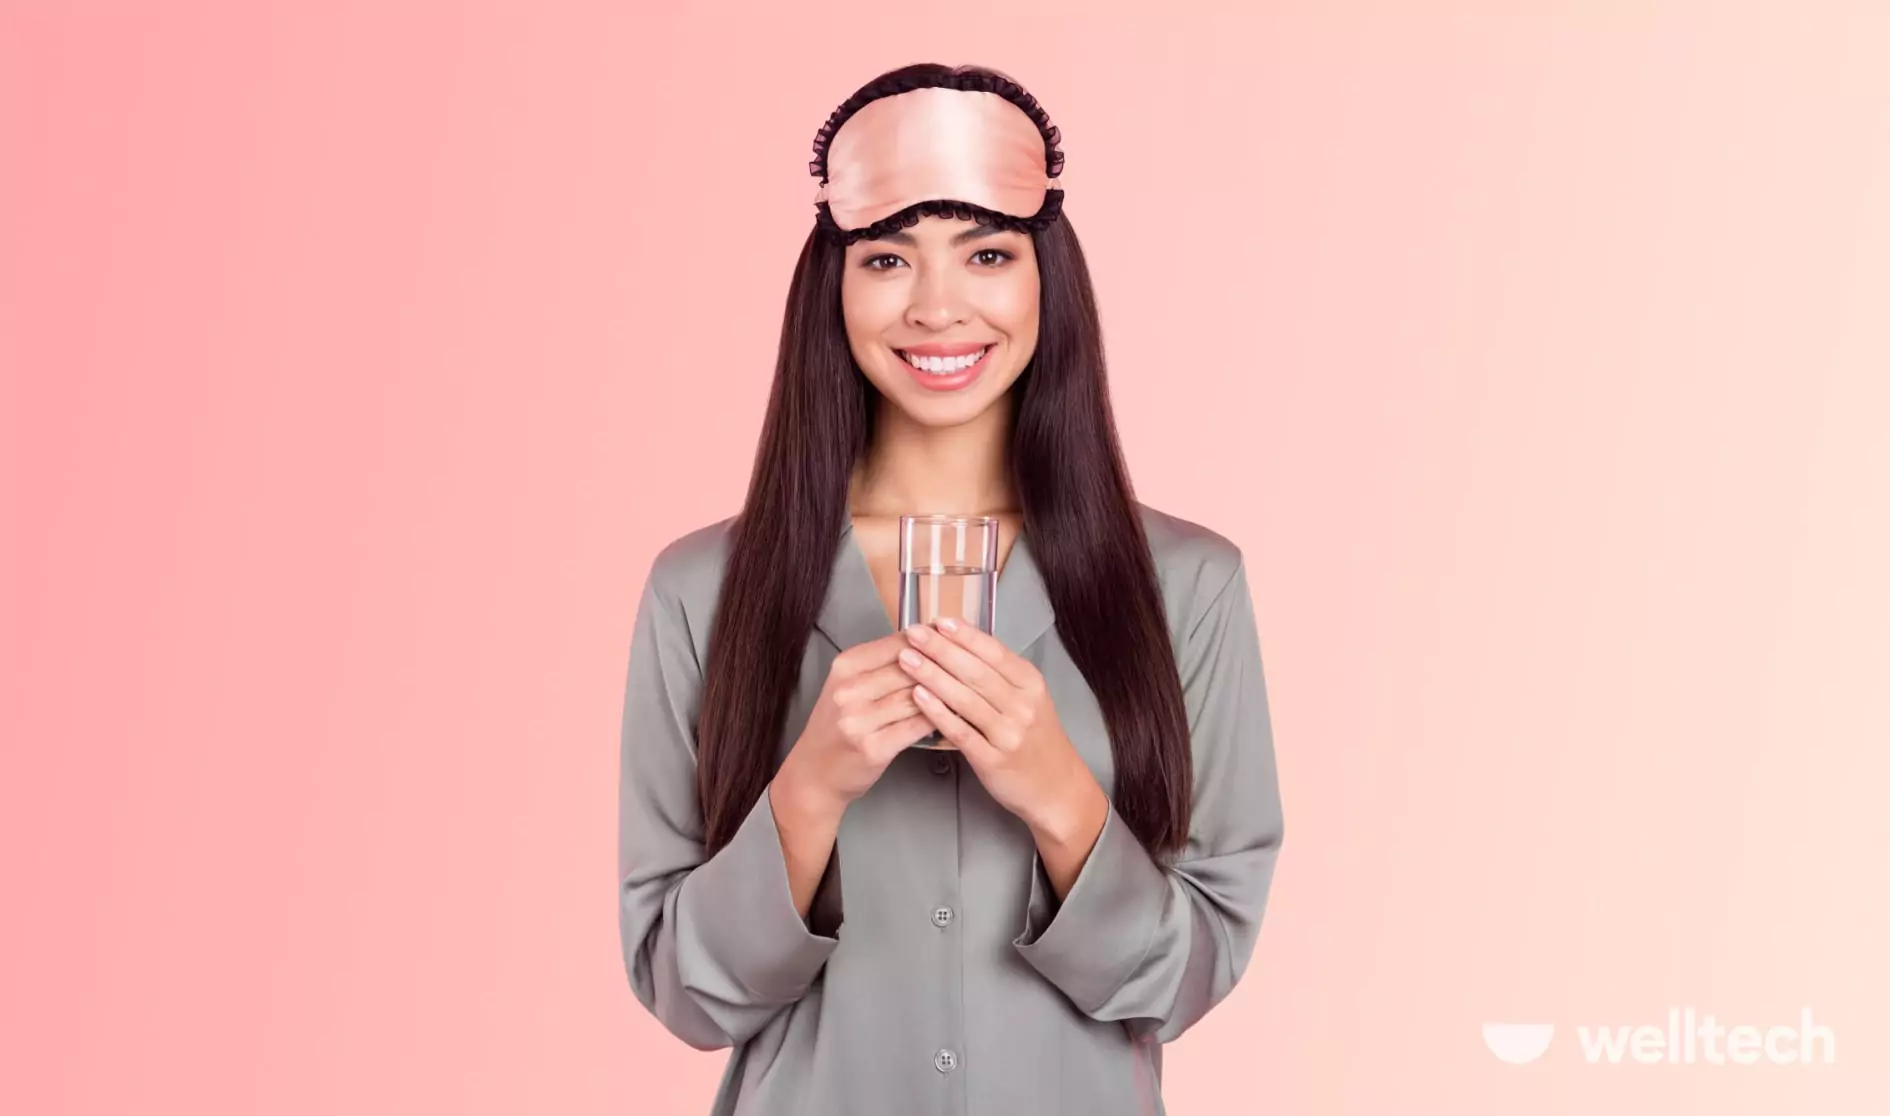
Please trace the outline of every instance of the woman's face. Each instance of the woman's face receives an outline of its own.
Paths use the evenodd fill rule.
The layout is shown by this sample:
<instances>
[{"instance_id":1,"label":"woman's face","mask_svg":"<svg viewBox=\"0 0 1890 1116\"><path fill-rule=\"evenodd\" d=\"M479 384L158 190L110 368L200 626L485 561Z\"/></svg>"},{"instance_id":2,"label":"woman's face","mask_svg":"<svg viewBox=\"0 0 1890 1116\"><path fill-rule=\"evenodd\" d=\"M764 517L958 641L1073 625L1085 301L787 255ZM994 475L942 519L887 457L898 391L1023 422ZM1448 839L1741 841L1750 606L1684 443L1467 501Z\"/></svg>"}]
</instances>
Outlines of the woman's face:
<instances>
[{"instance_id":1,"label":"woman's face","mask_svg":"<svg viewBox=\"0 0 1890 1116\"><path fill-rule=\"evenodd\" d=\"M847 248L842 291L843 314L852 354L862 371L887 400L921 425L956 426L975 418L1003 396L1029 362L1038 340L1040 287L1034 244L1028 235L943 217L925 217L916 225L875 240L860 240Z\"/></svg>"}]
</instances>

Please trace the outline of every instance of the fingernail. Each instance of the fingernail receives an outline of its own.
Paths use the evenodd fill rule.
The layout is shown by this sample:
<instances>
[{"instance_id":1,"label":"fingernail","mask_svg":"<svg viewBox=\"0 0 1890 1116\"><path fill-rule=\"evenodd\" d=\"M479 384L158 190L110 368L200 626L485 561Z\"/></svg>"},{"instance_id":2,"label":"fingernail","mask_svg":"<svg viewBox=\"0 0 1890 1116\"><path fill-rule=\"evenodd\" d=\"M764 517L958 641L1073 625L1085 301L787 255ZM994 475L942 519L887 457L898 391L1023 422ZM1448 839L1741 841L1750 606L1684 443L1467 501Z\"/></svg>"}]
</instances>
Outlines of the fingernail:
<instances>
[{"instance_id":1,"label":"fingernail","mask_svg":"<svg viewBox=\"0 0 1890 1116\"><path fill-rule=\"evenodd\" d=\"M958 629L958 624L956 620L948 617L942 617L937 622L938 626L948 633L955 633Z\"/></svg>"},{"instance_id":2,"label":"fingernail","mask_svg":"<svg viewBox=\"0 0 1890 1116\"><path fill-rule=\"evenodd\" d=\"M921 624L907 627L906 633L909 639L916 643L923 643L929 638L931 633Z\"/></svg>"},{"instance_id":3,"label":"fingernail","mask_svg":"<svg viewBox=\"0 0 1890 1116\"><path fill-rule=\"evenodd\" d=\"M916 698L921 701L929 701L932 697L931 693L921 685L914 685L914 693Z\"/></svg>"},{"instance_id":4,"label":"fingernail","mask_svg":"<svg viewBox=\"0 0 1890 1116\"><path fill-rule=\"evenodd\" d=\"M900 652L899 658L905 665L916 668L921 665L922 661L921 657L914 651L908 649Z\"/></svg>"}]
</instances>

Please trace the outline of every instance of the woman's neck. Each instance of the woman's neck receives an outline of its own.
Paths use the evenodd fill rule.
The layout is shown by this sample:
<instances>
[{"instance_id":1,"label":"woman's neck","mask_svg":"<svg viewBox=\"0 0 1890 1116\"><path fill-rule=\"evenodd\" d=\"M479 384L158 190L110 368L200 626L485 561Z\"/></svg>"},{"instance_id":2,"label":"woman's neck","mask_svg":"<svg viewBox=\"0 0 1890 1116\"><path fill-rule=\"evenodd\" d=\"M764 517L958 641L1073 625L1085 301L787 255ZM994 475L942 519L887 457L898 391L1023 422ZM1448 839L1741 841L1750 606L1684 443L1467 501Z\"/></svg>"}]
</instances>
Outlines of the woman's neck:
<instances>
[{"instance_id":1,"label":"woman's neck","mask_svg":"<svg viewBox=\"0 0 1890 1116\"><path fill-rule=\"evenodd\" d=\"M881 400L874 443L854 471L850 492L850 507L853 515L871 517L929 513L996 514L1016 511L1017 503L1008 468L1008 446L1011 414L1008 397L969 422L951 427L931 427L914 422L907 414Z\"/></svg>"}]
</instances>

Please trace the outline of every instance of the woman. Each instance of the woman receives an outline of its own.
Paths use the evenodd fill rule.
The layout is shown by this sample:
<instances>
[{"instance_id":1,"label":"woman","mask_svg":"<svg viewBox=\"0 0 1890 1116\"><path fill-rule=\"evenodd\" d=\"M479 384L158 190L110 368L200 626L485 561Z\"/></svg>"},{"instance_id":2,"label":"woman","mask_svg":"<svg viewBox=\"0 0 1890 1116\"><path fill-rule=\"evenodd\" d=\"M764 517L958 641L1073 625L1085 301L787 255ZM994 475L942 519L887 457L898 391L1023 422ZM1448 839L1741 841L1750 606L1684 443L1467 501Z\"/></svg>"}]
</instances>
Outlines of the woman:
<instances>
[{"instance_id":1,"label":"woman","mask_svg":"<svg viewBox=\"0 0 1890 1116\"><path fill-rule=\"evenodd\" d=\"M677 1037L699 1049L732 1048L714 1113L1159 1114L1161 1051L1231 991L1251 956L1283 831L1265 689L1242 552L1221 535L1135 501L1109 413L1097 313L1083 256L1061 203L1059 135L1034 98L990 69L919 64L879 77L839 107L815 140L816 220L792 279L772 395L742 513L677 538L653 560L636 620L623 721L620 850L623 954L634 993ZM942 623L894 632L898 516L918 512L994 513L1002 522L996 635ZM949 750L910 747L936 727Z\"/></svg>"}]
</instances>

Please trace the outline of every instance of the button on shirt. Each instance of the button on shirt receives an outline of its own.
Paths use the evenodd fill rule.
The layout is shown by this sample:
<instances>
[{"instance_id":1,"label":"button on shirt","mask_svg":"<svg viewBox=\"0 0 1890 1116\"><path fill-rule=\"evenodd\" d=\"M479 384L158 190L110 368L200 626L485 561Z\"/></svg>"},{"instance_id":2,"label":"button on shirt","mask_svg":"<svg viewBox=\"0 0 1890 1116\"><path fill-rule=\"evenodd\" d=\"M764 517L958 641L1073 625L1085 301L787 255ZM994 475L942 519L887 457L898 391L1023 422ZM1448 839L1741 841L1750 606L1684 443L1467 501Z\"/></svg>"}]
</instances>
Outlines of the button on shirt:
<instances>
[{"instance_id":1,"label":"button on shirt","mask_svg":"<svg viewBox=\"0 0 1890 1116\"><path fill-rule=\"evenodd\" d=\"M1195 800L1188 843L1177 856L1152 857L1111 806L1094 847L1059 905L1024 822L998 804L954 752L908 749L844 815L827 871L805 920L794 907L768 795L759 797L728 846L705 857L693 764L704 660L726 558L729 518L682 536L658 553L645 583L633 634L622 723L619 852L622 945L629 981L638 1000L683 1043L731 1052L710 1113L960 1116L1020 1112L1101 1116L1161 1114L1161 1044L1181 1035L1234 988L1253 952L1283 832L1265 686L1244 558L1234 544L1209 529L1141 505L1182 683L1192 751ZM1062 645L1027 530L1015 540L997 578L996 636L1042 672L1062 726L1106 793L1115 785L1108 735L1094 695ZM838 652L893 630L851 526L844 529L777 749L777 763L799 736Z\"/></svg>"}]
</instances>

